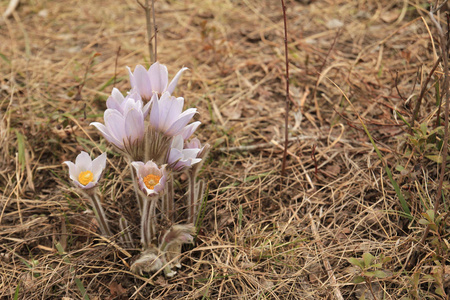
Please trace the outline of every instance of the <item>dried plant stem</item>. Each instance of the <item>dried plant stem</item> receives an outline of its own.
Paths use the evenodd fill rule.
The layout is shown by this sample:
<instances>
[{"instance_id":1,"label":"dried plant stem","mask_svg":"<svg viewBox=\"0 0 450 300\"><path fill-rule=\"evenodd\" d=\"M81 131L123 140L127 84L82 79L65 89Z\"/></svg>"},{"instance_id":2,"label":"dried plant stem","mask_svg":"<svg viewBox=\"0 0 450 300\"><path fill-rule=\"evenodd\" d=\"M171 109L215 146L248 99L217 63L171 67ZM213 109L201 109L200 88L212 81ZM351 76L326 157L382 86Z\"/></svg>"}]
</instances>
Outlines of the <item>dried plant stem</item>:
<instances>
[{"instance_id":1,"label":"dried plant stem","mask_svg":"<svg viewBox=\"0 0 450 300\"><path fill-rule=\"evenodd\" d=\"M421 103L425 93L428 89L427 88L429 82L436 69L439 65L442 60L442 54L435 63L433 67L427 77L419 95L417 99L411 121L411 126L414 126L414 124L418 117L418 113L420 109Z\"/></svg>"},{"instance_id":2,"label":"dried plant stem","mask_svg":"<svg viewBox=\"0 0 450 300\"><path fill-rule=\"evenodd\" d=\"M441 55L443 58L443 64L444 80L442 96L446 98L445 104L444 123L444 140L442 148L442 161L439 179L434 206L434 215L437 215L438 210L442 196L442 190L445 174L447 157L448 151L449 127L449 122L450 102L448 90L449 86L448 65L448 59L449 47L447 41L447 36L444 32L438 21L434 18L434 13L438 11L447 1L444 1L439 7L434 10L431 7L429 15L438 30L439 34L441 51ZM421 240L421 244L423 244L428 234L430 229L430 225L428 225L425 231ZM442 102L441 100L439 106Z\"/></svg>"},{"instance_id":3,"label":"dried plant stem","mask_svg":"<svg viewBox=\"0 0 450 300\"><path fill-rule=\"evenodd\" d=\"M152 41L153 37L151 20L150 9L149 0L145 0L145 5L144 5L138 0L137 1L137 3L144 9L146 16L146 25L148 42L148 46L149 50L150 60L152 63L156 61L155 60L153 49L153 45Z\"/></svg>"},{"instance_id":4,"label":"dried plant stem","mask_svg":"<svg viewBox=\"0 0 450 300\"><path fill-rule=\"evenodd\" d=\"M287 28L286 7L284 1L285 0L281 0L282 8L283 12L284 28L284 41L285 53L286 75L286 89L285 112L285 140L283 156L282 165L281 176L284 177L286 170L286 163L288 143L288 138L289 130L288 132L289 112L290 101L289 82L290 78L289 77L289 61L288 56L287 33Z\"/></svg>"},{"instance_id":5,"label":"dried plant stem","mask_svg":"<svg viewBox=\"0 0 450 300\"><path fill-rule=\"evenodd\" d=\"M111 230L110 230L105 213L102 207L101 202L98 196L96 188L94 188L88 191L85 191L85 194L90 198L93 209L97 219L98 220L101 231L104 236L108 237L112 236Z\"/></svg>"},{"instance_id":6,"label":"dried plant stem","mask_svg":"<svg viewBox=\"0 0 450 300\"><path fill-rule=\"evenodd\" d=\"M157 35L158 29L156 23L155 11L154 4L154 2L156 1L152 0L152 15L153 19L154 35L155 48L154 49L154 60L156 63L157 59Z\"/></svg>"},{"instance_id":7,"label":"dried plant stem","mask_svg":"<svg viewBox=\"0 0 450 300\"><path fill-rule=\"evenodd\" d=\"M333 271L329 262L327 258L323 256L323 263L329 277L330 281L334 287L334 292L336 299L340 300L344 299L338 287L336 278L333 273ZM311 214L309 214L309 217L311 221L311 229L317 241L318 246L321 252L324 253L323 244L322 246L321 238L319 234L314 220Z\"/></svg>"}]
</instances>

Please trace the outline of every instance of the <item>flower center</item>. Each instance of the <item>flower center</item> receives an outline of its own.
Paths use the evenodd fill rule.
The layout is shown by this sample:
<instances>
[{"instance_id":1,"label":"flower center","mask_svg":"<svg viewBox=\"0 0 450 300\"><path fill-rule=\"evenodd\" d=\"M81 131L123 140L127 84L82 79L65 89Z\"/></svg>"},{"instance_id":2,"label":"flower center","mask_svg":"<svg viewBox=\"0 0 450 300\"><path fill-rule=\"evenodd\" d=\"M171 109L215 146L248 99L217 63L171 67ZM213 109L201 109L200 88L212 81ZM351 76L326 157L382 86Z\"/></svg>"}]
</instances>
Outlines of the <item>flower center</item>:
<instances>
[{"instance_id":1,"label":"flower center","mask_svg":"<svg viewBox=\"0 0 450 300\"><path fill-rule=\"evenodd\" d=\"M85 186L89 183L93 181L93 174L92 172L88 170L89 171L80 172L79 177L78 175L78 180L81 184Z\"/></svg>"},{"instance_id":2,"label":"flower center","mask_svg":"<svg viewBox=\"0 0 450 300\"><path fill-rule=\"evenodd\" d=\"M143 180L144 183L147 188L153 190L154 188L159 182L161 178L162 177L152 174L148 174L150 175L145 176Z\"/></svg>"}]
</instances>

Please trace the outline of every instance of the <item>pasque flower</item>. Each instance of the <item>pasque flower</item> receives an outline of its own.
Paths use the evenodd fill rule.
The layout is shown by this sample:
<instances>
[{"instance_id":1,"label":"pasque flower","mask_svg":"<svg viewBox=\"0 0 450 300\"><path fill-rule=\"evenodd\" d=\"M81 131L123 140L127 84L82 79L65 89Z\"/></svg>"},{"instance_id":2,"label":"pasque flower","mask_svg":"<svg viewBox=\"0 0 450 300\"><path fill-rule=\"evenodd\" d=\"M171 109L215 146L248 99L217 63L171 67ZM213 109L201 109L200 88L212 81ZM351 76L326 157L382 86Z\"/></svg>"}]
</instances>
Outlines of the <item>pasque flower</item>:
<instances>
[{"instance_id":1,"label":"pasque flower","mask_svg":"<svg viewBox=\"0 0 450 300\"><path fill-rule=\"evenodd\" d=\"M118 94L113 92L113 96L111 96L109 106L115 108L108 108L104 114L104 124L97 122L92 122L91 125L94 125L102 134L106 139L120 149L125 150L129 150L129 148L135 146L136 142L143 139L145 131L144 120L147 108L143 106L142 100L136 100L128 96L121 99Z\"/></svg>"},{"instance_id":2,"label":"pasque flower","mask_svg":"<svg viewBox=\"0 0 450 300\"><path fill-rule=\"evenodd\" d=\"M133 90L129 92L129 93L125 98L122 94L117 88L113 88L111 95L107 98L106 104L107 108L116 110L123 114L133 108L141 109L144 113L144 117L148 114L150 106L150 102L148 103L142 108L143 104L141 97L137 92Z\"/></svg>"},{"instance_id":3,"label":"pasque flower","mask_svg":"<svg viewBox=\"0 0 450 300\"><path fill-rule=\"evenodd\" d=\"M106 153L101 154L101 155L92 161L88 153L83 151L76 157L75 164L69 161L64 162L69 168L69 174L75 185L83 189L89 189L95 187L97 184L102 172L106 165Z\"/></svg>"},{"instance_id":4,"label":"pasque flower","mask_svg":"<svg viewBox=\"0 0 450 300\"><path fill-rule=\"evenodd\" d=\"M150 100L154 93L160 94L160 95L167 91L172 94L183 72L188 69L184 67L180 70L168 85L168 71L166 66L159 63L160 62L154 62L147 71L142 65L137 65L133 73L132 73L130 68L128 68L129 72L131 86L145 99Z\"/></svg>"},{"instance_id":5,"label":"pasque flower","mask_svg":"<svg viewBox=\"0 0 450 300\"><path fill-rule=\"evenodd\" d=\"M141 190L145 192L147 196L156 195L160 193L164 190L167 177L167 173L163 165L160 169L153 161L149 161L146 163L141 162L131 162L132 166L134 167L136 171L139 184Z\"/></svg>"},{"instance_id":6,"label":"pasque flower","mask_svg":"<svg viewBox=\"0 0 450 300\"><path fill-rule=\"evenodd\" d=\"M177 171L180 171L187 167L190 167L195 164L201 161L201 158L197 157L201 149L195 148L190 149L188 148L184 148L184 141L182 135L178 135L173 138L168 158L168 162L170 167Z\"/></svg>"},{"instance_id":7,"label":"pasque flower","mask_svg":"<svg viewBox=\"0 0 450 300\"><path fill-rule=\"evenodd\" d=\"M157 94L154 95L152 99L152 106L150 114L150 125L157 131L169 136L174 136L180 134L185 131L188 124L196 113L198 109L190 108L183 112L184 99L181 97L177 97L171 96L169 92L165 92L159 100ZM194 127L199 125L191 125Z\"/></svg>"}]
</instances>

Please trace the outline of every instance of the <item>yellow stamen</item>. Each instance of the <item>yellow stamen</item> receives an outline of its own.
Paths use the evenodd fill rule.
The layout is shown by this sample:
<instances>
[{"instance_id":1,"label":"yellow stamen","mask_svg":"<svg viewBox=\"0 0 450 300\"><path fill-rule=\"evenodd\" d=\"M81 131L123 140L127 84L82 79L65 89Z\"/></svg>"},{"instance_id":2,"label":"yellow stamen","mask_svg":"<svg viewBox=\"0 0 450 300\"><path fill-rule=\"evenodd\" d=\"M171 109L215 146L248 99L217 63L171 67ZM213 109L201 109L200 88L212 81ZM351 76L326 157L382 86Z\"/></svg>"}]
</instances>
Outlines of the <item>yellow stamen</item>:
<instances>
[{"instance_id":1,"label":"yellow stamen","mask_svg":"<svg viewBox=\"0 0 450 300\"><path fill-rule=\"evenodd\" d=\"M150 175L145 176L143 180L143 181L145 185L148 189L152 189L153 190L154 188L159 182L161 178L162 177L152 174L148 174Z\"/></svg>"},{"instance_id":2,"label":"yellow stamen","mask_svg":"<svg viewBox=\"0 0 450 300\"><path fill-rule=\"evenodd\" d=\"M93 181L93 174L92 172L88 170L89 171L80 172L79 177L78 175L78 180L81 184L85 186L89 183Z\"/></svg>"}]
</instances>

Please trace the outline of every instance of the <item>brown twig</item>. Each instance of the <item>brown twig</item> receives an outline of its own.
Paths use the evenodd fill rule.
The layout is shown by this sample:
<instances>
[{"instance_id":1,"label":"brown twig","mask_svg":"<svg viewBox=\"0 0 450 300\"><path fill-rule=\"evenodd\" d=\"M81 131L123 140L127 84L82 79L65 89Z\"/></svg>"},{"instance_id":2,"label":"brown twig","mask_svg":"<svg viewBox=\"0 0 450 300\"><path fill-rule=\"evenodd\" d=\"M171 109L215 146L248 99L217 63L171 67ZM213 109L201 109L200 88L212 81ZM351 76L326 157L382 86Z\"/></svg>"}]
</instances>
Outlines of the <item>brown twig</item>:
<instances>
[{"instance_id":1,"label":"brown twig","mask_svg":"<svg viewBox=\"0 0 450 300\"><path fill-rule=\"evenodd\" d=\"M286 7L284 1L285 0L281 0L282 8L283 12L284 26L284 39L285 53L286 75L286 84L285 117L285 140L283 156L281 175L283 177L285 176L286 168L286 163L288 143L288 138L289 130L288 132L289 112L290 101L289 82L289 61L288 56L287 33L287 28Z\"/></svg>"},{"instance_id":2,"label":"brown twig","mask_svg":"<svg viewBox=\"0 0 450 300\"><path fill-rule=\"evenodd\" d=\"M155 11L154 4L155 0L152 0L152 14L153 18L154 34L155 49L154 50L154 60L156 63L157 59L157 35L158 29L156 23Z\"/></svg>"},{"instance_id":3,"label":"brown twig","mask_svg":"<svg viewBox=\"0 0 450 300\"><path fill-rule=\"evenodd\" d=\"M438 21L434 18L434 13L438 11L440 7L448 1L444 1L438 8L433 10L432 6L429 15L432 21L435 25L439 33L441 52L441 57L443 57L443 68L444 76L443 93L440 94L445 94L446 99L445 108L444 131L444 139L442 151L442 161L436 197L434 205L434 215L436 215L439 207L442 195L442 190L446 167L448 165L444 162L447 162L449 130L448 128L449 122L449 118L450 104L449 93L447 92L449 84L448 67L448 56L449 48L447 42L447 37ZM430 225L428 225L425 230L420 243L423 244L426 239L430 229ZM438 104L441 105L442 101Z\"/></svg>"},{"instance_id":4,"label":"brown twig","mask_svg":"<svg viewBox=\"0 0 450 300\"><path fill-rule=\"evenodd\" d=\"M421 104L422 100L427 89L428 84L431 79L431 78L439 64L442 60L442 55L440 55L440 56L434 65L427 77L419 95L418 99L417 99L415 108L413 114L411 122L411 126L414 126L414 122L417 120L418 114Z\"/></svg>"},{"instance_id":5,"label":"brown twig","mask_svg":"<svg viewBox=\"0 0 450 300\"><path fill-rule=\"evenodd\" d=\"M152 32L152 28L150 12L149 0L145 0L145 5L143 4L138 0L136 0L139 5L145 10L146 18L146 24L147 32L148 44L150 59L151 63L155 61L154 56L152 40L153 36Z\"/></svg>"}]
</instances>

